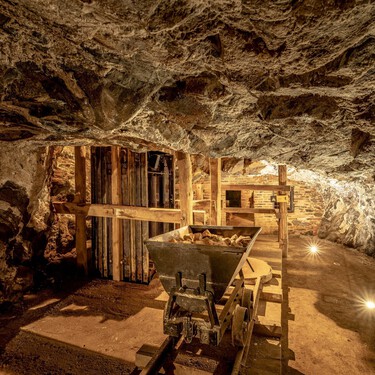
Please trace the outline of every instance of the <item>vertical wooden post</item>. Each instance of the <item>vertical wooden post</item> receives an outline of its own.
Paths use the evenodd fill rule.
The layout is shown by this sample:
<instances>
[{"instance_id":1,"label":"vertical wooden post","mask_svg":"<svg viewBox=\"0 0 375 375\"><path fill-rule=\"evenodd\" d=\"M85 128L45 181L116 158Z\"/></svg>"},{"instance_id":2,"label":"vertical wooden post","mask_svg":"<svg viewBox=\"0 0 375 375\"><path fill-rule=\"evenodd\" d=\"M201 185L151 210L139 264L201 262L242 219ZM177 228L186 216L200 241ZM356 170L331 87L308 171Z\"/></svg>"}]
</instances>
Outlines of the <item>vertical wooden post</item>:
<instances>
[{"instance_id":1,"label":"vertical wooden post","mask_svg":"<svg viewBox=\"0 0 375 375\"><path fill-rule=\"evenodd\" d=\"M74 150L75 150L75 185L76 197L77 203L86 204L86 147L76 146ZM76 215L75 223L76 225L76 240L77 262L78 267L83 267L86 276L88 273L88 259L86 243L86 215Z\"/></svg>"},{"instance_id":2,"label":"vertical wooden post","mask_svg":"<svg viewBox=\"0 0 375 375\"><path fill-rule=\"evenodd\" d=\"M203 198L203 185L201 184L196 184L195 186L196 200L202 200Z\"/></svg>"},{"instance_id":3,"label":"vertical wooden post","mask_svg":"<svg viewBox=\"0 0 375 375\"><path fill-rule=\"evenodd\" d=\"M121 224L120 219L113 217L112 220L112 270L113 280L117 281L121 281L121 249L122 239ZM111 163L112 167L111 182L111 190L112 204L121 204L121 176L120 153L120 147L112 146L111 149Z\"/></svg>"},{"instance_id":4,"label":"vertical wooden post","mask_svg":"<svg viewBox=\"0 0 375 375\"><path fill-rule=\"evenodd\" d=\"M217 159L210 159L210 169L211 191L211 212L210 225L222 225L222 218L221 195L221 159L219 158Z\"/></svg>"},{"instance_id":5,"label":"vertical wooden post","mask_svg":"<svg viewBox=\"0 0 375 375\"><path fill-rule=\"evenodd\" d=\"M279 209L280 214L279 223L279 246L282 251L282 255L285 259L288 254L288 232L287 209L287 201L279 203L280 211ZM279 185L287 185L287 165L279 165L278 168L279 181ZM279 191L278 195L286 195L286 193Z\"/></svg>"},{"instance_id":6,"label":"vertical wooden post","mask_svg":"<svg viewBox=\"0 0 375 375\"><path fill-rule=\"evenodd\" d=\"M149 254L144 242L146 240L149 238L149 222L143 221L141 222L142 230L142 270L143 268L142 276L142 280L145 284L149 282ZM141 192L142 194L141 203L143 207L148 207L148 162L147 153L143 153L141 156Z\"/></svg>"},{"instance_id":7,"label":"vertical wooden post","mask_svg":"<svg viewBox=\"0 0 375 375\"><path fill-rule=\"evenodd\" d=\"M190 155L181 152L177 152L176 155L177 161L177 165L179 172L179 186L180 204L180 208L182 213L181 222L181 226L184 226L193 224L193 208L192 210L193 203L192 180L192 169Z\"/></svg>"},{"instance_id":8,"label":"vertical wooden post","mask_svg":"<svg viewBox=\"0 0 375 375\"><path fill-rule=\"evenodd\" d=\"M136 176L135 157L135 153L129 150L128 153L128 178L129 200L129 205L136 205ZM130 281L136 281L136 243L135 239L136 227L136 220L130 220L130 235L129 248L130 270Z\"/></svg>"}]
</instances>

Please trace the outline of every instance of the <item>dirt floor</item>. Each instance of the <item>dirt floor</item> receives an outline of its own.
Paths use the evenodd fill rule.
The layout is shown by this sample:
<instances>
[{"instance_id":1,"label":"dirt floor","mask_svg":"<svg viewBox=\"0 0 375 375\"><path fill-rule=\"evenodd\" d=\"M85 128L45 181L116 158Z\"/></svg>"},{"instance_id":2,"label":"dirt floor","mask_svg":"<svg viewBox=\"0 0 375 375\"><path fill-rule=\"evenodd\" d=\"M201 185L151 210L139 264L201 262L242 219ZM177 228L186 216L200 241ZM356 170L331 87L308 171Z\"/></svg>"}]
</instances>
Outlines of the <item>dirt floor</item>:
<instances>
[{"instance_id":1,"label":"dirt floor","mask_svg":"<svg viewBox=\"0 0 375 375\"><path fill-rule=\"evenodd\" d=\"M69 289L58 293L46 290L34 295L26 295L22 309L4 312L0 316L0 373L9 375L28 374L136 374L130 352L134 352L144 342L153 337L155 346L162 339L160 320L165 299L160 297L162 287L155 281L149 286L120 283L103 280L94 280L84 285L71 285ZM319 253L313 256L307 250L311 237L291 237L289 256L285 262L283 275L284 291L283 327L284 335L282 341L283 373L312 375L349 374L375 374L375 310L365 310L364 300L371 296L375 299L375 260L353 250L325 241L318 241ZM221 374L227 373L226 358L221 358ZM83 328L86 332L85 336L75 334ZM159 317L154 324L149 318L154 315ZM57 338L65 336L65 344L61 344ZM255 372L266 374L273 373L264 368L264 372ZM82 328L82 316L87 326ZM246 373L252 373L249 368Z\"/></svg>"},{"instance_id":2,"label":"dirt floor","mask_svg":"<svg viewBox=\"0 0 375 375\"><path fill-rule=\"evenodd\" d=\"M284 309L284 317L288 319L287 331L284 337L283 353L285 358L284 369L288 369L290 374L320 374L324 375L337 374L343 375L366 374L375 374L375 310L370 311L365 308L365 301L369 298L375 299L375 259L369 257L354 250L326 241L315 240L320 252L314 256L308 252L309 245L314 242L312 238L304 237L300 238L291 238L289 256L284 267L286 274L284 278L285 285L289 288L288 297L289 310Z\"/></svg>"}]
</instances>

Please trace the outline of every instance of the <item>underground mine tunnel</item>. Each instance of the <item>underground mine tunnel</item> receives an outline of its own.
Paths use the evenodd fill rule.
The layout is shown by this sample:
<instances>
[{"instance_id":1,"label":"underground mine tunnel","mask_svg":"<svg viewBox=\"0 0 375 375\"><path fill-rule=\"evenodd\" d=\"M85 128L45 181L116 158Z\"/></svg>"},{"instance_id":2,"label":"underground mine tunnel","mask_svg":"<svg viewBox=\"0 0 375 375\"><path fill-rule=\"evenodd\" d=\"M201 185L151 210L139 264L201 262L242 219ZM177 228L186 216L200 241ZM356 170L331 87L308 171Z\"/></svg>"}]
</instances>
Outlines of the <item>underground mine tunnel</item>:
<instances>
[{"instance_id":1,"label":"underground mine tunnel","mask_svg":"<svg viewBox=\"0 0 375 375\"><path fill-rule=\"evenodd\" d=\"M0 0L0 373L5 375L82 374L368 374L375 374L375 70L375 3L367 0L182 1L81 0Z\"/></svg>"}]
</instances>

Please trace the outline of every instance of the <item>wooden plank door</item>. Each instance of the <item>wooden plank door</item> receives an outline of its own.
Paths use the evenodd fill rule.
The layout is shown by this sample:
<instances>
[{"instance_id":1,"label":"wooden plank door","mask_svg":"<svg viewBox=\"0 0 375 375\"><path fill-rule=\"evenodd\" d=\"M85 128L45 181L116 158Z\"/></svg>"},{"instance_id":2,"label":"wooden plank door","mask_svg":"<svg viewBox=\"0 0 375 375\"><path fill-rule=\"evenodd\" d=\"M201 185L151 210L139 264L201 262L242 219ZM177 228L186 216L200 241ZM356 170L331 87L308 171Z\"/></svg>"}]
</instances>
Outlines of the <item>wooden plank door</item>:
<instances>
[{"instance_id":1,"label":"wooden plank door","mask_svg":"<svg viewBox=\"0 0 375 375\"><path fill-rule=\"evenodd\" d=\"M158 152L136 153L124 148L116 150L118 158L113 158L110 147L92 147L91 165L92 171L92 203L113 204L111 195L113 178L112 174L113 168L111 163L116 159L116 171L119 175L121 195L118 204L145 207L174 207L174 187L173 156ZM123 280L134 282L148 283L151 276L149 254L143 242L150 237L174 229L173 224L132 220L121 220L115 234L117 238L120 231L121 239L121 247L118 253L120 259L115 263L120 265L120 273ZM113 278L113 255L114 243L112 218L92 218L93 256L96 268L101 277Z\"/></svg>"}]
</instances>

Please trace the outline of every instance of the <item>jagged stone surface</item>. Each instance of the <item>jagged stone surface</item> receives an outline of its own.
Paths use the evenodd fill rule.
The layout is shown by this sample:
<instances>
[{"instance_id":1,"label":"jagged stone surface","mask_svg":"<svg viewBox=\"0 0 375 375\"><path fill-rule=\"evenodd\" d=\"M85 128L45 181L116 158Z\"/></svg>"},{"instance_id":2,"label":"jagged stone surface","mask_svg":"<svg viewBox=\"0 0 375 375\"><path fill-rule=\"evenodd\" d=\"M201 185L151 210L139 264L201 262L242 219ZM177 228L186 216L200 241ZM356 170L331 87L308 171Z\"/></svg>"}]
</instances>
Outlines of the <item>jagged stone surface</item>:
<instances>
[{"instance_id":1,"label":"jagged stone surface","mask_svg":"<svg viewBox=\"0 0 375 375\"><path fill-rule=\"evenodd\" d=\"M354 185L342 183L335 188L329 187L323 190L323 195L325 199L326 203L325 211L319 232L320 237L333 241L342 243L353 248L361 249L369 255L375 256L375 200L368 197L375 197L375 189L370 187L366 187L356 184Z\"/></svg>"},{"instance_id":2,"label":"jagged stone surface","mask_svg":"<svg viewBox=\"0 0 375 375\"><path fill-rule=\"evenodd\" d=\"M12 146L3 146L0 150L1 167L0 172L0 303L17 301L22 295L33 283L33 277L38 266L38 258L43 259L50 216L49 183L49 176L51 169L51 154L43 148L32 152L20 149L16 152Z\"/></svg>"},{"instance_id":3,"label":"jagged stone surface","mask_svg":"<svg viewBox=\"0 0 375 375\"><path fill-rule=\"evenodd\" d=\"M316 171L318 178L310 180L320 185L326 200L326 211L319 235L374 253L374 249L375 113L375 24L375 3L363 0L258 0L254 1L200 0L163 1L101 0L0 0L0 194L10 188L22 195L19 202L10 201L8 193L0 199L0 273L7 269L7 285L17 279L17 270L12 262L16 254L22 264L27 264L29 255L41 250L50 212L48 190L48 158L39 146L91 144L100 145L119 144L136 149L167 147L195 154L232 157L286 163L301 169ZM336 178L345 189L332 187L331 178ZM40 244L30 247L29 242L36 243L40 233Z\"/></svg>"},{"instance_id":4,"label":"jagged stone surface","mask_svg":"<svg viewBox=\"0 0 375 375\"><path fill-rule=\"evenodd\" d=\"M365 175L372 177L375 159L374 130L374 97L375 4L367 1L326 1L316 0L250 1L146 1L84 0L2 1L0 20L0 137L2 141L31 142L38 145L67 143L124 144L136 148L154 145L162 145L192 153L265 159L326 172L332 176L357 178ZM364 133L363 142L356 143L358 132Z\"/></svg>"}]
</instances>

